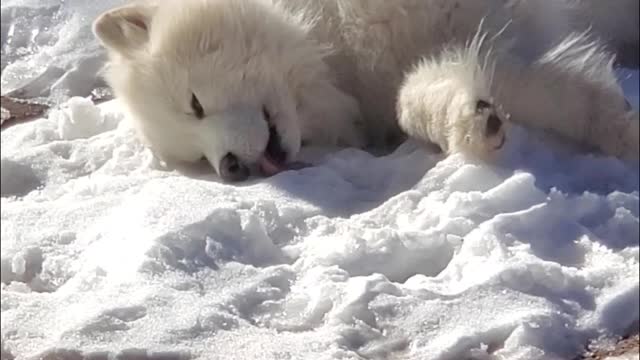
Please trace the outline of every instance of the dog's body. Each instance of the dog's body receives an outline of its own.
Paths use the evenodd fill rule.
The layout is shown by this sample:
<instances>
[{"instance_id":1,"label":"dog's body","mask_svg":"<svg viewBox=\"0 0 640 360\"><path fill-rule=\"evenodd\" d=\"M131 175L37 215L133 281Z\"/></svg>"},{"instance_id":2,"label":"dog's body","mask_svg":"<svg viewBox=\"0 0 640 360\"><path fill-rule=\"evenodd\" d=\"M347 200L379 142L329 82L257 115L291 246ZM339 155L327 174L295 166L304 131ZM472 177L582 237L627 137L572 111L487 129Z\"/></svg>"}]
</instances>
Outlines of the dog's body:
<instances>
[{"instance_id":1,"label":"dog's body","mask_svg":"<svg viewBox=\"0 0 640 360\"><path fill-rule=\"evenodd\" d=\"M564 21L571 13L562 1L532 0L489 0L467 1L435 0L166 0L158 3L143 2L106 12L94 24L95 33L109 51L110 57L107 79L117 95L127 105L142 136L160 157L169 161L196 161L204 155L226 181L244 180L255 164L267 175L279 171L296 156L302 142L354 146L396 144L405 134L435 143L448 152L469 150L482 156L493 152L504 143L504 116L497 105L502 105L513 121L558 132L569 139L594 145L610 155L638 158L638 138L627 134L635 128L629 118L621 91L616 85L609 56L598 45L579 36L569 36L571 30ZM597 139L589 129L603 130L608 139Z\"/></svg>"},{"instance_id":2,"label":"dog's body","mask_svg":"<svg viewBox=\"0 0 640 360\"><path fill-rule=\"evenodd\" d=\"M616 60L624 66L636 68L640 67L640 1L636 0L612 0L608 1L594 0L573 0L569 3L570 18L568 22L578 29L584 29L591 28L593 33L603 41L611 51L616 53Z\"/></svg>"}]
</instances>

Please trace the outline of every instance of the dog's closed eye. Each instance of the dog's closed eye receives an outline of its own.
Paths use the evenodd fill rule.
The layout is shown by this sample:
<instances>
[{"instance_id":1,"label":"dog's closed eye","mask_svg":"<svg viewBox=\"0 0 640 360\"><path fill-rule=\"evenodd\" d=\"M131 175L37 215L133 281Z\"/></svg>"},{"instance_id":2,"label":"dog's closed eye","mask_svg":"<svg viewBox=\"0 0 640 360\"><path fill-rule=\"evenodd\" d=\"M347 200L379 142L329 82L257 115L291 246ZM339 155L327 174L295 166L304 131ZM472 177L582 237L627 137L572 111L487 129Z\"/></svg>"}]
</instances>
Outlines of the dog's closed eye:
<instances>
[{"instance_id":1,"label":"dog's closed eye","mask_svg":"<svg viewBox=\"0 0 640 360\"><path fill-rule=\"evenodd\" d=\"M191 103L190 103L193 113L198 119L202 119L204 116L204 110L201 104L198 99L194 93L192 93Z\"/></svg>"}]
</instances>

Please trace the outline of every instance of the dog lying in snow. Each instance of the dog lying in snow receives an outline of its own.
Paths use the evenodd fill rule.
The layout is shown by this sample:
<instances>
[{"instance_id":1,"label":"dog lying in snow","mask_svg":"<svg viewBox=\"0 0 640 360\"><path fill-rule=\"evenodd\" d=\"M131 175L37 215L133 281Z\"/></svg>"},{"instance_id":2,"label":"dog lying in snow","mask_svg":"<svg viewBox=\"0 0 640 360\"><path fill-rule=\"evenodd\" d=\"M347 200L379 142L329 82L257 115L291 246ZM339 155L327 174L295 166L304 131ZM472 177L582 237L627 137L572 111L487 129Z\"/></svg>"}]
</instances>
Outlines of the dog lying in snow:
<instances>
[{"instance_id":1,"label":"dog lying in snow","mask_svg":"<svg viewBox=\"0 0 640 360\"><path fill-rule=\"evenodd\" d=\"M604 153L626 159L638 160L638 114L629 110L612 68L613 57L584 31L574 32L567 21L576 11L563 1L533 0L393 0L168 0L137 2L105 12L94 23L94 33L110 54L105 78L128 110L137 130L156 155L167 162L195 162L205 157L225 182L243 181L256 171L268 176L289 168L303 143L362 147L396 144L407 136L438 145L446 153L465 152L489 161L506 142L508 121L551 131L571 141L596 147Z\"/></svg>"}]
</instances>

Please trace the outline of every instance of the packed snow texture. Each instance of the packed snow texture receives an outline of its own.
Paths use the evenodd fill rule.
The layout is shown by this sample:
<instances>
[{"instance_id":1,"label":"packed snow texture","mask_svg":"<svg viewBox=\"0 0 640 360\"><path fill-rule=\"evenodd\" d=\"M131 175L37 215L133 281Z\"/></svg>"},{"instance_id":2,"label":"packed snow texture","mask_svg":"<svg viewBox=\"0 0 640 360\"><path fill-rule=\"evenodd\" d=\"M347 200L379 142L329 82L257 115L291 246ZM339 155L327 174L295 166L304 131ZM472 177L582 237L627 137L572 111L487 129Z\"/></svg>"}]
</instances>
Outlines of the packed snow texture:
<instances>
[{"instance_id":1,"label":"packed snow texture","mask_svg":"<svg viewBox=\"0 0 640 360\"><path fill-rule=\"evenodd\" d=\"M2 131L2 256L2 347L15 356L26 357L49 351L81 351L86 353L143 354L151 358L256 359L567 359L579 353L589 339L604 335L622 335L639 322L639 180L638 169L614 159L551 149L515 126L501 163L494 167L455 155L444 159L407 142L391 155L376 157L357 149L302 154L316 166L234 186L222 184L205 167L167 171L137 139L114 101L97 106L82 98L74 98L46 118Z\"/></svg>"},{"instance_id":2,"label":"packed snow texture","mask_svg":"<svg viewBox=\"0 0 640 360\"><path fill-rule=\"evenodd\" d=\"M94 90L104 87L104 83L100 78L99 73L104 63L105 54L91 32L91 23L101 12L126 2L125 0L3 0L1 5L0 48L2 75L0 81L3 95L9 94L30 98L41 98L56 104L72 95L87 96Z\"/></svg>"},{"instance_id":3,"label":"packed snow texture","mask_svg":"<svg viewBox=\"0 0 640 360\"><path fill-rule=\"evenodd\" d=\"M640 356L640 355L636 353L636 354L629 353L629 354L622 355L618 356L614 356L606 358L605 360L637 360Z\"/></svg>"},{"instance_id":4,"label":"packed snow texture","mask_svg":"<svg viewBox=\"0 0 640 360\"><path fill-rule=\"evenodd\" d=\"M115 100L96 106L86 99L75 97L43 119L1 131L1 358L28 358L46 353L76 359L81 352L89 358L156 359L570 359L581 351L590 339L624 334L639 325L639 168L614 159L551 148L518 127L513 128L502 159L495 167L458 156L444 158L408 142L390 155L378 157L356 149L311 149L302 155L316 166L238 185L223 185L205 167L167 171L137 139ZM122 1L52 1L8 0L2 2L2 90L55 100L85 94L100 85L97 75L103 56L87 28L97 13ZM638 71L620 71L629 102L638 109Z\"/></svg>"}]
</instances>

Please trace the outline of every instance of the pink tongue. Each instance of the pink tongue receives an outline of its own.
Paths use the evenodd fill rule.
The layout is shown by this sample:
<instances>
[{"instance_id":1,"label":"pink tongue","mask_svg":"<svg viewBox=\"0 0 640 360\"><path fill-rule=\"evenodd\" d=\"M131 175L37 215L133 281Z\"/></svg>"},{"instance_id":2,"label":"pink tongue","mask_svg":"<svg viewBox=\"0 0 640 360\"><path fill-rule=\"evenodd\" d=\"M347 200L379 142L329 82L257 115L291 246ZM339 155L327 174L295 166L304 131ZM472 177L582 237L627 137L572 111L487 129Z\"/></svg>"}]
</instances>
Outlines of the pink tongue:
<instances>
[{"instance_id":1,"label":"pink tongue","mask_svg":"<svg viewBox=\"0 0 640 360\"><path fill-rule=\"evenodd\" d=\"M287 169L284 166L279 164L271 159L268 155L264 154L259 161L259 165L260 169L265 176L272 176L277 174Z\"/></svg>"},{"instance_id":2,"label":"pink tongue","mask_svg":"<svg viewBox=\"0 0 640 360\"><path fill-rule=\"evenodd\" d=\"M261 159L258 162L260 170L264 176L270 177L284 171L289 170L301 170L312 165L300 162L295 162L284 164L280 164L274 161L267 155L263 155Z\"/></svg>"}]
</instances>

